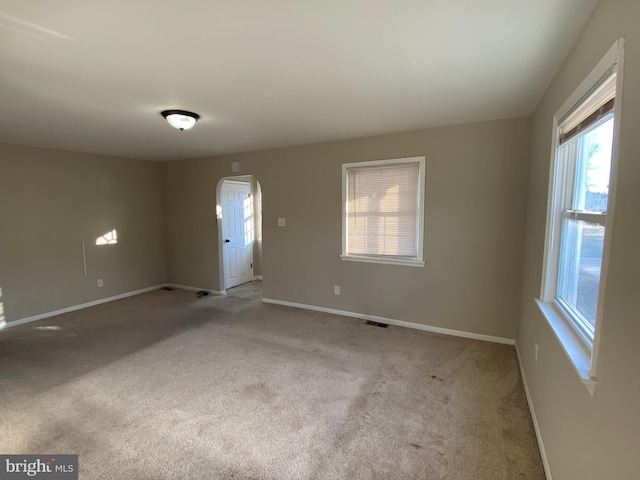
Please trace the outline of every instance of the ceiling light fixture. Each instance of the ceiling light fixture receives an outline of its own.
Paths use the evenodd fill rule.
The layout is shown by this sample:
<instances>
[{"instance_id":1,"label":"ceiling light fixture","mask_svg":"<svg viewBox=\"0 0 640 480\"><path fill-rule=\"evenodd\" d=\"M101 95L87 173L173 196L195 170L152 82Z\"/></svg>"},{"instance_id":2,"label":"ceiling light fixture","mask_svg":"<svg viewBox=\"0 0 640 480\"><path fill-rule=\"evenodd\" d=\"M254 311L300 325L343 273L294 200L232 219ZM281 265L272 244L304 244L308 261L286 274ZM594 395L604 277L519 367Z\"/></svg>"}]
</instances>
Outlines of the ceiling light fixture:
<instances>
[{"instance_id":1,"label":"ceiling light fixture","mask_svg":"<svg viewBox=\"0 0 640 480\"><path fill-rule=\"evenodd\" d=\"M166 110L161 112L161 114L168 122L173 127L182 131L188 129L192 128L200 117L198 114L192 112L181 110Z\"/></svg>"}]
</instances>

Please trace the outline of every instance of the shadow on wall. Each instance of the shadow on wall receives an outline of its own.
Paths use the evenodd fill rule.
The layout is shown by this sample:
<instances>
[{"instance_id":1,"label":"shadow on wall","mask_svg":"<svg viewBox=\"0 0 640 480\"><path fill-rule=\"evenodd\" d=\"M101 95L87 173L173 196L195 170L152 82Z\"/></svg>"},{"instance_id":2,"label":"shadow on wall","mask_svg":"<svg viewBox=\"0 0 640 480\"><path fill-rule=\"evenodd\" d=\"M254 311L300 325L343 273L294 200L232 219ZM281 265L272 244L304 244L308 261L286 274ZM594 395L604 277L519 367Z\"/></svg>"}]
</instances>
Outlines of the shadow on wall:
<instances>
[{"instance_id":1,"label":"shadow on wall","mask_svg":"<svg viewBox=\"0 0 640 480\"><path fill-rule=\"evenodd\" d=\"M95 246L114 245L118 243L117 229L113 229L96 238L95 242ZM4 308L3 295L2 289L0 286L0 330L1 330L7 327L7 322ZM82 249L83 261L85 272L85 278L87 275L86 268L86 254L84 244L82 241Z\"/></svg>"}]
</instances>

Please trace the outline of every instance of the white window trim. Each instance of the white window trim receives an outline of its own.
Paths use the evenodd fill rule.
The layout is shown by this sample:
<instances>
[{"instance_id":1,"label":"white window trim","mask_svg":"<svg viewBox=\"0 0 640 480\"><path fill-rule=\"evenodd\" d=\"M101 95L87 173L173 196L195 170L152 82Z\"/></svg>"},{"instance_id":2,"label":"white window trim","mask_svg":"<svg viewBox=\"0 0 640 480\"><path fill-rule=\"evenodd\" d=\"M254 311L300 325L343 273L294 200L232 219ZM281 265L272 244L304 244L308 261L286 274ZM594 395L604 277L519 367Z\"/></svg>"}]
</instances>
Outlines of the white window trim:
<instances>
[{"instance_id":1,"label":"white window trim","mask_svg":"<svg viewBox=\"0 0 640 480\"><path fill-rule=\"evenodd\" d=\"M410 157L380 160L346 163L342 165L342 253L340 256L341 260L346 261L407 266L420 267L424 267L425 263L423 254L424 248L424 218L425 196L425 180L426 156L418 156L416 157ZM400 257L352 255L347 254L347 200L346 196L347 188L347 171L351 168L359 168L401 164L406 163L419 163L418 198L418 206L416 218L416 222L418 235L417 240L417 258L406 258Z\"/></svg>"},{"instance_id":2,"label":"white window trim","mask_svg":"<svg viewBox=\"0 0 640 480\"><path fill-rule=\"evenodd\" d=\"M621 100L623 87L624 38L619 38L596 66L556 113L553 119L552 142L549 182L547 219L541 292L540 299L536 299L537 304L559 341L580 379L591 395L595 395L597 384L597 370L600 336L603 320L603 300L606 284L609 261L611 228L613 223L615 204L615 183L617 172L620 134ZM555 300L558 270L560 218L556 213L559 208L560 196L555 194L558 138L559 123L596 83L612 68L616 68L616 100L614 113L615 125L609 189L600 283L598 294L595 329L592 346L583 338Z\"/></svg>"}]
</instances>

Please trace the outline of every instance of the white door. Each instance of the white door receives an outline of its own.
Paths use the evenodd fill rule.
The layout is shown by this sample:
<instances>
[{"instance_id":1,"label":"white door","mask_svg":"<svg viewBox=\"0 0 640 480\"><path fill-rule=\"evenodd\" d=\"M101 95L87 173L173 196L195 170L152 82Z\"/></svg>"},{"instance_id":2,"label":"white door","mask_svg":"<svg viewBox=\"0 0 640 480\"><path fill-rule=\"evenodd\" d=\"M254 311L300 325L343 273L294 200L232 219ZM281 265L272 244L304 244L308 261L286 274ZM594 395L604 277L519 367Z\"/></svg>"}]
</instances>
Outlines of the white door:
<instances>
[{"instance_id":1,"label":"white door","mask_svg":"<svg viewBox=\"0 0 640 480\"><path fill-rule=\"evenodd\" d=\"M253 204L249 184L240 182L224 181L221 188L222 204L222 232L224 273L225 289L230 288L251 281L253 276L252 265L253 234L254 226Z\"/></svg>"}]
</instances>

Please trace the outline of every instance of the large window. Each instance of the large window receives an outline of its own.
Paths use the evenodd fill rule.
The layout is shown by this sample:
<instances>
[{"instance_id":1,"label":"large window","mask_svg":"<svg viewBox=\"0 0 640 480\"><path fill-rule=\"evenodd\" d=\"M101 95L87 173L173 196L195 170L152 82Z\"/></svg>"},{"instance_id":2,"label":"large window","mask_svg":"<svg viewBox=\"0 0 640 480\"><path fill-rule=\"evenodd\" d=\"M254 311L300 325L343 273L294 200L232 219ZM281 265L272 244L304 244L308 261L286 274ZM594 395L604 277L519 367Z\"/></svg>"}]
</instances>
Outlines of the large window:
<instances>
[{"instance_id":1,"label":"large window","mask_svg":"<svg viewBox=\"0 0 640 480\"><path fill-rule=\"evenodd\" d=\"M558 276L556 290L556 300L588 343L592 346L595 328L597 302L601 276L603 250L605 234L614 125L613 107L615 92L615 73L607 81L603 87L607 92L607 98L593 106L598 109L591 117L591 124L579 129L575 126L573 136L562 135L557 151L557 187L561 190L560 207L557 213L560 233L560 243L558 263ZM589 107L589 103L581 105L575 114L582 115Z\"/></svg>"},{"instance_id":2,"label":"large window","mask_svg":"<svg viewBox=\"0 0 640 480\"><path fill-rule=\"evenodd\" d=\"M425 156L396 159L343 164L343 240L342 259L380 263L388 263L423 266L424 171L425 167Z\"/></svg>"},{"instance_id":3,"label":"large window","mask_svg":"<svg viewBox=\"0 0 640 480\"><path fill-rule=\"evenodd\" d=\"M595 388L595 365L599 327L602 320L601 298L604 286L606 263L606 241L610 227L610 193L613 179L612 170L615 149L616 115L619 93L618 45L616 44L556 116L556 130L554 138L549 204L545 266L540 306L579 373L592 392Z\"/></svg>"}]
</instances>

